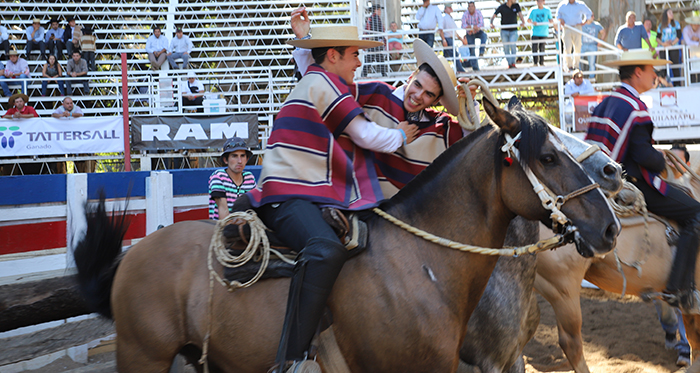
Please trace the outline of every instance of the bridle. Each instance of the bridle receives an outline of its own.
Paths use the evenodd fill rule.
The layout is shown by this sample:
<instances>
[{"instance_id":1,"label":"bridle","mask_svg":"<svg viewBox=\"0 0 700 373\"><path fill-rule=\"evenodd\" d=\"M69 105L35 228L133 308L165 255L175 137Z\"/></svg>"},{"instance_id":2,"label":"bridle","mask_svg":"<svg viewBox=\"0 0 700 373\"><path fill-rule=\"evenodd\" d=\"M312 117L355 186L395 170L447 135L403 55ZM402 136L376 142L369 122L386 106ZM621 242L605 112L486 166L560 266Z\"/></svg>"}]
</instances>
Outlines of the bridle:
<instances>
[{"instance_id":1,"label":"bridle","mask_svg":"<svg viewBox=\"0 0 700 373\"><path fill-rule=\"evenodd\" d=\"M505 143L500 150L508 156L517 159L538 197L539 197L543 207L551 212L549 217L552 221L552 230L556 233L569 237L568 239L573 240L573 236L577 229L566 215L561 210L562 206L568 201L600 187L599 183L592 183L571 192L565 195L557 195L550 190L546 185L542 183L527 165L520 160L520 153L517 144L521 137L522 132L520 132L514 137L507 133L504 134ZM571 155L568 150L557 136L553 135L550 130L550 137L556 139L562 149L563 149L574 159L578 160ZM589 157L592 152L582 159Z\"/></svg>"}]
</instances>

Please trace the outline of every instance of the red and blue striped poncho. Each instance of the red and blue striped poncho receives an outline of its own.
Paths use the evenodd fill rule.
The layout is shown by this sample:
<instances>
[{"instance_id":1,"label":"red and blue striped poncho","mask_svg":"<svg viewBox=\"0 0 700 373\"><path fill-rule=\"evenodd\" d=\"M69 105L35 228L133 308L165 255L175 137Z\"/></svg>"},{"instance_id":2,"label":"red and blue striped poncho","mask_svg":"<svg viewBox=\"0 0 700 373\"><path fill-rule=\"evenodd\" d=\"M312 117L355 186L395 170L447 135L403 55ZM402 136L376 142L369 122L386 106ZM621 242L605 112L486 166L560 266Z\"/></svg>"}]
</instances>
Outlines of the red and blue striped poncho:
<instances>
[{"instance_id":1,"label":"red and blue striped poncho","mask_svg":"<svg viewBox=\"0 0 700 373\"><path fill-rule=\"evenodd\" d=\"M634 127L640 125L648 125L653 129L653 124L646 105L634 94L623 86L614 91L611 95L603 100L595 109L590 119L585 140L596 144L610 156L615 161L622 163L627 153L631 131ZM665 196L667 189L667 184L660 178L658 173L652 172L639 165L643 177L648 184Z\"/></svg>"},{"instance_id":2,"label":"red and blue striped poncho","mask_svg":"<svg viewBox=\"0 0 700 373\"><path fill-rule=\"evenodd\" d=\"M385 198L391 197L403 187L431 163L450 146L463 137L462 128L446 114L427 110L419 114L422 121L415 123L420 127L419 137L410 144L403 146L393 153L384 153L374 152L373 154L381 187ZM403 106L404 87L396 88L383 82L358 83L350 87L351 91L369 119L374 122L386 128L397 128L400 121L406 121L407 114Z\"/></svg>"},{"instance_id":3,"label":"red and blue striped poncho","mask_svg":"<svg viewBox=\"0 0 700 373\"><path fill-rule=\"evenodd\" d=\"M364 112L351 94L345 81L337 75L328 72L318 65L312 65L284 103L274 123L264 157L263 166L258 186L249 193L252 205L258 207L265 204L282 202L292 199L308 200L322 207L328 206L348 210L356 210L374 207L383 197L376 173L372 153L356 146L343 132L352 119Z\"/></svg>"}]
</instances>

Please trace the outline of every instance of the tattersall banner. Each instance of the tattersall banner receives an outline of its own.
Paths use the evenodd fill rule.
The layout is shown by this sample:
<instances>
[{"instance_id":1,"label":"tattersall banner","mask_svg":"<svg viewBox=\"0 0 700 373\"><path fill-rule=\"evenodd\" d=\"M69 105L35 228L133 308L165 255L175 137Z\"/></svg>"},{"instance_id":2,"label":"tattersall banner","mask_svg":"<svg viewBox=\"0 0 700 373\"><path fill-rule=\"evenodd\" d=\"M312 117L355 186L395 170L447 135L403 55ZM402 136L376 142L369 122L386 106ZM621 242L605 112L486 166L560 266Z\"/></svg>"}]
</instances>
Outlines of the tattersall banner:
<instances>
[{"instance_id":1,"label":"tattersall banner","mask_svg":"<svg viewBox=\"0 0 700 373\"><path fill-rule=\"evenodd\" d=\"M98 117L66 119L44 118L18 119L0 119L0 157L15 156L50 155L119 152L124 152L123 125L122 116L116 117Z\"/></svg>"},{"instance_id":2,"label":"tattersall banner","mask_svg":"<svg viewBox=\"0 0 700 373\"><path fill-rule=\"evenodd\" d=\"M221 148L227 138L236 137L245 138L249 147L258 147L258 122L256 114L233 114L235 115L199 117L179 116L136 116L131 119L132 148L137 151L146 150L161 150Z\"/></svg>"}]
</instances>

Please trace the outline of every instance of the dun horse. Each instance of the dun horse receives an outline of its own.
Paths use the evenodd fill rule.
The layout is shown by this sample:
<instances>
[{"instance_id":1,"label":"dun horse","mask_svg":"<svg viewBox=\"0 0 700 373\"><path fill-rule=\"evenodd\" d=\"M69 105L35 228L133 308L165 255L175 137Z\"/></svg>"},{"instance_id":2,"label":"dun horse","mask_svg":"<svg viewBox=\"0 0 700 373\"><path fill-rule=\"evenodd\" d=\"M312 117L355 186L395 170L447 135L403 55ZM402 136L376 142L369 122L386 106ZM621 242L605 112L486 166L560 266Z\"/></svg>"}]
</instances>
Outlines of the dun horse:
<instances>
[{"instance_id":1,"label":"dun horse","mask_svg":"<svg viewBox=\"0 0 700 373\"><path fill-rule=\"evenodd\" d=\"M525 373L525 365L521 351L534 334L538 326L540 313L533 287L536 275L535 256L521 256L516 258L504 257L499 259L480 301L469 320L466 337L460 352L460 359L468 365L478 367L482 373L497 373L501 372L518 373ZM552 128L574 157L581 160L581 164L594 181L598 183L604 191L612 194L617 193L622 186L621 166L600 151L594 151L591 145L562 130ZM536 242L539 237L539 223L516 217L511 223L506 234L505 245L520 246ZM509 111L523 110L519 100L509 102Z\"/></svg>"},{"instance_id":2,"label":"dun horse","mask_svg":"<svg viewBox=\"0 0 700 373\"><path fill-rule=\"evenodd\" d=\"M215 225L208 222L181 222L155 232L132 247L123 257L119 257L124 226L109 219L101 202L94 215L89 214L87 232L76 248L75 257L82 289L95 309L115 320L117 335L117 362L120 372L165 372L178 352L196 361L201 351L210 315L212 319L208 358L211 371L242 372L264 372L272 366L281 330L289 283L289 279L269 279L232 293L218 285L213 288L212 309L207 304L209 293L207 250ZM334 332L341 351L352 372L454 372L458 365L458 355L470 316L484 289L498 258L452 250L424 240L374 215L367 223L371 233L367 251L346 262L327 304L334 318ZM520 165L526 165L552 192L563 196L591 185L589 177L554 136L539 116L509 113L484 102L485 109L499 128L487 125L451 147L405 188L379 207L386 212L411 225L441 237L483 247L501 247L509 221L516 215L550 224L550 211L544 209ZM561 208L578 230L575 235L579 252L588 257L610 251L620 228L601 191L594 189L570 199ZM501 150L507 135L519 138L520 160L504 167L506 156Z\"/></svg>"},{"instance_id":3,"label":"dun horse","mask_svg":"<svg viewBox=\"0 0 700 373\"><path fill-rule=\"evenodd\" d=\"M603 258L588 259L580 257L571 246L565 246L557 250L539 254L537 260L537 276L534 287L553 307L556 317L559 335L559 343L567 358L576 373L589 373L583 354L583 342L581 334L582 318L580 303L581 282L584 278L604 290L620 294L623 290L623 278L617 267L617 263L614 255L607 255ZM654 292L660 292L665 288L676 248L669 246L666 233L666 225L653 218L649 219L649 242L645 242L645 230L642 216L622 220L623 225L616 248L617 253L621 261L626 283L625 293L638 296ZM700 316L683 315L688 340L695 356L700 349ZM700 195L700 183L691 178L690 187L696 197ZM696 283L700 283L700 271L696 271ZM641 272L629 265L637 265ZM542 235L546 234L542 228Z\"/></svg>"}]
</instances>

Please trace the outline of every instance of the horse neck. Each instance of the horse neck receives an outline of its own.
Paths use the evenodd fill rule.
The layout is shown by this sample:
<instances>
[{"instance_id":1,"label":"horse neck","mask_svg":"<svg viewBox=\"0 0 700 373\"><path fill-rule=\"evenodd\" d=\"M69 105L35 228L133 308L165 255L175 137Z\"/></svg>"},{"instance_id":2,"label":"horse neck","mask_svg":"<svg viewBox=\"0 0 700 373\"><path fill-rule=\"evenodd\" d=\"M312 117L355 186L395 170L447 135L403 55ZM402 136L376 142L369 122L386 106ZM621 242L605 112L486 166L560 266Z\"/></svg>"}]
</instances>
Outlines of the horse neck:
<instances>
[{"instance_id":1,"label":"horse neck","mask_svg":"<svg viewBox=\"0 0 700 373\"><path fill-rule=\"evenodd\" d=\"M449 159L441 157L415 180L419 185L409 185L396 195L386 207L386 211L401 220L423 231L458 242L483 247L501 247L509 221L515 216L504 207L497 185L493 159L497 137L493 133L459 150L459 154ZM383 220L374 220L373 232L379 231L383 234L372 234L371 249L386 261L400 263L391 267L404 268L403 271L388 273L380 276L405 276L408 282L412 275L404 272L407 266L418 272L418 281L425 280L420 278L428 268L433 271L441 286L441 293L450 297L445 305L453 309L454 314L463 316L466 324L484 289L499 257L466 253L441 246L420 238ZM436 162L450 162L441 166Z\"/></svg>"}]
</instances>

